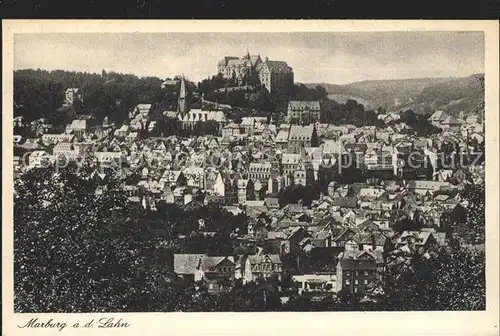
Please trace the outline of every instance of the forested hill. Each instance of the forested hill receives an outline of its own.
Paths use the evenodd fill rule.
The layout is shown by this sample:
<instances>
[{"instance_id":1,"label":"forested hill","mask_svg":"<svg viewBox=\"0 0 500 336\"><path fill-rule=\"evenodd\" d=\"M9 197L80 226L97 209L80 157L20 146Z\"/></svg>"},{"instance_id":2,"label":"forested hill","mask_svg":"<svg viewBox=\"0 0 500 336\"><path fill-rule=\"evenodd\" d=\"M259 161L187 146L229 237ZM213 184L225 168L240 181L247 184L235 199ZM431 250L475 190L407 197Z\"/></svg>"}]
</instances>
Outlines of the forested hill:
<instances>
[{"instance_id":1,"label":"forested hill","mask_svg":"<svg viewBox=\"0 0 500 336\"><path fill-rule=\"evenodd\" d=\"M354 99L368 107L373 108L382 107L388 110L412 109L419 113L430 113L436 109L443 109L452 114L456 115L461 111L468 113L473 112L480 101L484 100L484 92L482 88L480 79L484 78L484 74L478 74L467 77L459 78L452 78L448 77L392 80L369 80L343 85L320 83L305 84L309 87L323 86L331 99L341 102L347 99Z\"/></svg>"},{"instance_id":2,"label":"forested hill","mask_svg":"<svg viewBox=\"0 0 500 336\"><path fill-rule=\"evenodd\" d=\"M29 69L14 71L14 100L17 106L14 111L15 115L21 115L29 121L42 117L47 118L49 122L56 124L63 121L64 113L61 108L64 98L64 93L67 88L80 88L84 94L84 105L80 114L92 114L98 119L108 116L114 121L119 122L126 119L129 110L139 103L158 103L175 105L177 100L176 93L178 88L173 88L170 96L161 87L162 79L155 77L144 77L140 78L134 75L103 71L101 74L82 72L74 72L59 70L50 71ZM195 84L188 82L188 96L194 90ZM167 108L176 106L163 106Z\"/></svg>"}]
</instances>

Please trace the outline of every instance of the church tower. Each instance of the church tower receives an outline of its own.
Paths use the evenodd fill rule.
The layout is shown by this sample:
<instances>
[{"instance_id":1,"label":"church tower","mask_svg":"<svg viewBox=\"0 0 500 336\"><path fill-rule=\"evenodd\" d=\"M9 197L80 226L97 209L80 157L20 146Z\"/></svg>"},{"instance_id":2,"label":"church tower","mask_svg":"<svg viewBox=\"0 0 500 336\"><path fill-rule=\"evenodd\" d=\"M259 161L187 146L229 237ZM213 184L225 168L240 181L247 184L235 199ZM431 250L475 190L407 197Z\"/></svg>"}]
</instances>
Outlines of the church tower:
<instances>
[{"instance_id":1,"label":"church tower","mask_svg":"<svg viewBox=\"0 0 500 336\"><path fill-rule=\"evenodd\" d=\"M304 147L301 147L299 160L294 172L294 178L295 184L305 186L311 184L314 180L314 172L313 168L312 163L308 154L306 154Z\"/></svg>"},{"instance_id":2,"label":"church tower","mask_svg":"<svg viewBox=\"0 0 500 336\"><path fill-rule=\"evenodd\" d=\"M178 101L178 107L179 113L183 116L188 112L188 108L186 98L187 98L187 94L186 89L185 80L184 76L181 76L181 83L179 96Z\"/></svg>"}]
</instances>

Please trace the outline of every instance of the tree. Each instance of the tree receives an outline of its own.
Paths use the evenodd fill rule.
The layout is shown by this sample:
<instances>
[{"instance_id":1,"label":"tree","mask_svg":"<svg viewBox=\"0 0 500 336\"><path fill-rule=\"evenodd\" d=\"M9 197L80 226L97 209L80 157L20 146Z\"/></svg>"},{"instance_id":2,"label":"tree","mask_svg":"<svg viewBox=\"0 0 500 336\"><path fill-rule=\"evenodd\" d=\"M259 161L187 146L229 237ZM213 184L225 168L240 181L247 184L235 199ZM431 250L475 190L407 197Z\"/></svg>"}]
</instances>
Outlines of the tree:
<instances>
[{"instance_id":1,"label":"tree","mask_svg":"<svg viewBox=\"0 0 500 336\"><path fill-rule=\"evenodd\" d=\"M404 217L397 220L394 225L394 229L396 232L411 231L418 231L423 227L422 223L414 218L415 219L410 219L406 217Z\"/></svg>"},{"instance_id":2,"label":"tree","mask_svg":"<svg viewBox=\"0 0 500 336\"><path fill-rule=\"evenodd\" d=\"M103 71L99 74L94 74L56 70L52 71L30 70L19 70L14 73L14 97L16 102L22 106L17 112L29 121L41 118L49 118L55 121L68 122L72 117L66 112L75 112L79 114L87 114L95 116L99 122L106 116L113 120L117 118L121 120L116 123L123 121L123 108L127 112L139 103L155 103L161 101L166 93L161 90L162 79L154 77L145 77L139 78L135 76ZM64 91L68 88L81 88L84 104L77 103L70 109L58 109L62 106L64 99ZM188 96L192 90L188 84ZM120 116L115 116L117 112Z\"/></svg>"},{"instance_id":3,"label":"tree","mask_svg":"<svg viewBox=\"0 0 500 336\"><path fill-rule=\"evenodd\" d=\"M309 185L305 186L299 185L291 185L281 190L278 194L278 200L281 207L287 204L296 204L300 202L306 206L310 206L313 200L319 199L319 194L318 187L314 185Z\"/></svg>"},{"instance_id":4,"label":"tree","mask_svg":"<svg viewBox=\"0 0 500 336\"><path fill-rule=\"evenodd\" d=\"M405 311L420 310L485 310L485 256L484 251L473 249L469 247L459 246L452 248L442 248L423 254L416 252L411 253L405 252L391 253L388 258L384 278L385 282L379 282L366 293L366 298L376 302L375 306L377 310Z\"/></svg>"},{"instance_id":5,"label":"tree","mask_svg":"<svg viewBox=\"0 0 500 336\"><path fill-rule=\"evenodd\" d=\"M475 244L484 244L485 240L485 185L466 185L460 195L469 203L466 210L466 222L465 222L467 234L461 236L466 239L467 242Z\"/></svg>"},{"instance_id":6,"label":"tree","mask_svg":"<svg viewBox=\"0 0 500 336\"><path fill-rule=\"evenodd\" d=\"M138 311L137 299L154 293L157 280L163 277L162 269L157 265L159 237L153 238L150 230L137 226L133 221L126 221L127 210L125 194L121 191L120 184L111 176L101 195L96 195L97 183L90 176L92 169L83 166L77 173L77 165L71 165L54 174L54 168L31 170L22 176L15 186L17 194L14 206L14 304L16 312L74 312L125 311Z\"/></svg>"}]
</instances>

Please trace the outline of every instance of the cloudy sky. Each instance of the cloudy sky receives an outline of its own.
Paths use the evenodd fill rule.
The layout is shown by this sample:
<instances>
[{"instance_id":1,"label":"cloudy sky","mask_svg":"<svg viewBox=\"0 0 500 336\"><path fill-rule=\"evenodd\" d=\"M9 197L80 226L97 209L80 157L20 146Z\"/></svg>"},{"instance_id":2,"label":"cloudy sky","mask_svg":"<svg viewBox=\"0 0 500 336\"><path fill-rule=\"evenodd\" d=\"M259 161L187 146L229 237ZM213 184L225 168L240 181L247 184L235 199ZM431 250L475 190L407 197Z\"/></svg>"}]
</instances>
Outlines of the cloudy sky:
<instances>
[{"instance_id":1,"label":"cloudy sky","mask_svg":"<svg viewBox=\"0 0 500 336\"><path fill-rule=\"evenodd\" d=\"M163 78L183 73L191 80L198 81L216 73L217 60L224 56L243 56L248 49L251 54L259 54L272 60L285 60L293 68L296 82L320 82L343 84L369 79L394 79L451 76L466 76L484 71L484 36L482 32L385 32L363 33L313 33L129 33L89 34L15 34L14 49L14 69L38 68L49 70L57 69L95 72L99 73L103 70L134 74L140 76L157 76Z\"/></svg>"}]
</instances>

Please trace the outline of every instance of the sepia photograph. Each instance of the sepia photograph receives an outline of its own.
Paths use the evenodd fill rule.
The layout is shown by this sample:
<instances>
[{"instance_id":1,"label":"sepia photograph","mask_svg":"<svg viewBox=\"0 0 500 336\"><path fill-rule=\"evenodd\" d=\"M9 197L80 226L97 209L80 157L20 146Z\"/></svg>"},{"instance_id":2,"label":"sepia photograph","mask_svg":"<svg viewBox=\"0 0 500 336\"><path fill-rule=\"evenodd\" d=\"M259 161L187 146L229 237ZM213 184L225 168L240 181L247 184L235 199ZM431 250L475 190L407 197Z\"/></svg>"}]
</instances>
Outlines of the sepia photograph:
<instances>
[{"instance_id":1,"label":"sepia photograph","mask_svg":"<svg viewBox=\"0 0 500 336\"><path fill-rule=\"evenodd\" d=\"M491 113L485 104L486 46L484 31L438 30L363 31L107 32L33 32L12 34L12 93L13 145L12 157L13 241L13 310L15 314L67 313L284 312L362 312L485 311L492 298L486 296L486 195L487 131L486 115ZM35 314L19 328L61 328L56 322ZM120 318L97 319L98 327L122 327Z\"/></svg>"}]
</instances>

